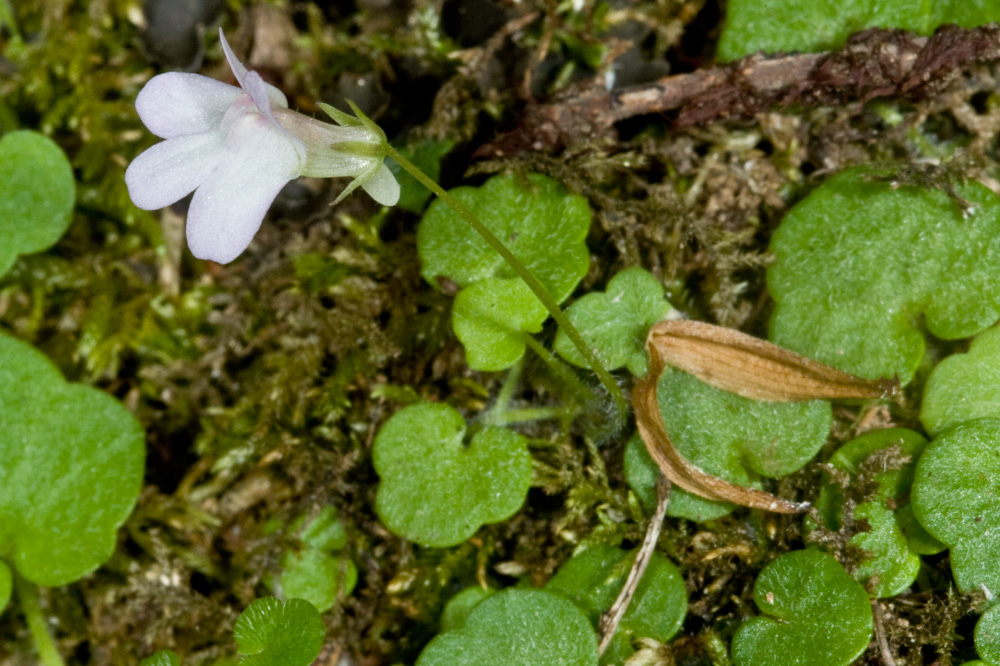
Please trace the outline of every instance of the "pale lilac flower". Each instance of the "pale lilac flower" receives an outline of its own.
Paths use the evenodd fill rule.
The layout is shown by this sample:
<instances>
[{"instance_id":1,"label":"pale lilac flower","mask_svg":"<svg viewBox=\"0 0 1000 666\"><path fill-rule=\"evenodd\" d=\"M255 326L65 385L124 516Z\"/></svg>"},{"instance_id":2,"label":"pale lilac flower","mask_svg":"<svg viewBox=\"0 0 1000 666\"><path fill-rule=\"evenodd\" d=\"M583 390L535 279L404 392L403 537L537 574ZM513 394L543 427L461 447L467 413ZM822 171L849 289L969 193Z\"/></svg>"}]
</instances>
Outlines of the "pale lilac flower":
<instances>
[{"instance_id":1,"label":"pale lilac flower","mask_svg":"<svg viewBox=\"0 0 1000 666\"><path fill-rule=\"evenodd\" d=\"M147 149L129 165L125 177L131 200L140 208L151 210L168 206L194 191L188 214L186 231L189 247L196 257L226 263L233 260L249 245L271 203L285 184L300 176L325 177L355 177L340 198L361 185L379 204L394 205L399 197L399 185L385 164L381 130L367 119L359 120L324 106L340 126L321 122L288 109L287 98L276 88L264 82L256 72L247 70L234 56L220 28L220 37L226 57L241 87L232 86L201 75L186 73L166 73L153 77L140 92L135 103L140 118L152 133L166 140Z\"/></svg>"}]
</instances>

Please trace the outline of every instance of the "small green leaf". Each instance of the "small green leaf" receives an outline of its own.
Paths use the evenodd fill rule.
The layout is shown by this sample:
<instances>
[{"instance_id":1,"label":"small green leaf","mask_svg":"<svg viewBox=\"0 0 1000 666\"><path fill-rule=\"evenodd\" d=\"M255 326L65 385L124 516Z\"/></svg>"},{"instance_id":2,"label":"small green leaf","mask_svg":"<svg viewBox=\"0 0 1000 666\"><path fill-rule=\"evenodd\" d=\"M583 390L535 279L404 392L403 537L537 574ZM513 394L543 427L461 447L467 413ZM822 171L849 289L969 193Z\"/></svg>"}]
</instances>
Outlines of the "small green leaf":
<instances>
[{"instance_id":1,"label":"small green leaf","mask_svg":"<svg viewBox=\"0 0 1000 666\"><path fill-rule=\"evenodd\" d=\"M446 605L441 617L441 629L442 633L462 628L471 612L480 602L496 593L494 589L490 588L484 589L478 586L473 586L463 590L450 599Z\"/></svg>"},{"instance_id":2,"label":"small green leaf","mask_svg":"<svg viewBox=\"0 0 1000 666\"><path fill-rule=\"evenodd\" d=\"M632 642L640 638L652 638L660 642L667 642L680 628L687 610L687 596L683 579L675 566L664 557L654 553L646 571L601 663L622 663L633 653ZM559 569L546 585L546 590L571 600L587 614L595 628L602 613L610 608L623 587L634 555L607 544L587 549L575 555Z\"/></svg>"},{"instance_id":3,"label":"small green leaf","mask_svg":"<svg viewBox=\"0 0 1000 666\"><path fill-rule=\"evenodd\" d=\"M585 615L572 603L560 597L543 591L508 589L496 594L476 605L460 629L440 634L429 643L418 659L416 666L488 666L507 665L528 666L597 666L598 661L596 636Z\"/></svg>"},{"instance_id":4,"label":"small green leaf","mask_svg":"<svg viewBox=\"0 0 1000 666\"><path fill-rule=\"evenodd\" d=\"M732 641L732 657L734 666L847 666L863 653L872 638L873 622L869 599L863 587L850 576L833 556L814 550L788 552L769 564L758 577L754 586L754 599L761 611L770 617L753 617L741 625Z\"/></svg>"},{"instance_id":5,"label":"small green leaf","mask_svg":"<svg viewBox=\"0 0 1000 666\"><path fill-rule=\"evenodd\" d=\"M582 297L566 309L566 314L609 371L626 366L634 376L644 376L647 371L645 341L650 327L664 318L672 308L664 298L664 290L658 280L645 270L635 267L621 271L611 279L604 293L591 293ZM590 367L566 334L560 329L553 349L569 362L580 367Z\"/></svg>"},{"instance_id":6,"label":"small green leaf","mask_svg":"<svg viewBox=\"0 0 1000 666\"><path fill-rule=\"evenodd\" d=\"M977 651L983 661L981 663L996 666L1000 665L1000 605L993 604L983 615L977 623L974 633L974 638Z\"/></svg>"},{"instance_id":7,"label":"small green leaf","mask_svg":"<svg viewBox=\"0 0 1000 666\"><path fill-rule=\"evenodd\" d=\"M660 377L657 392L666 430L678 451L691 462L711 474L743 486L761 487L761 477L777 478L792 473L807 463L826 442L832 420L832 410L828 402L782 403L747 399L703 383L690 374L667 368ZM658 469L640 441L628 445L626 456L626 478L638 497L650 510L655 504L655 485ZM668 515L702 521L718 518L731 512L736 505L701 498L678 488L673 488L667 510Z\"/></svg>"},{"instance_id":8,"label":"small green leaf","mask_svg":"<svg viewBox=\"0 0 1000 666\"><path fill-rule=\"evenodd\" d=\"M526 346L523 335L538 332L549 314L523 281L517 278L510 279L488 278L475 283L462 291L456 297L453 310L453 327L456 335L465 347L467 363L473 369L484 371L497 371L509 368L523 356Z\"/></svg>"},{"instance_id":9,"label":"small green leaf","mask_svg":"<svg viewBox=\"0 0 1000 666\"><path fill-rule=\"evenodd\" d=\"M303 528L304 516L295 521L291 528L293 532L299 532L299 537L302 542L320 551L329 552L342 550L347 544L347 535L343 523L339 518L334 507L326 506Z\"/></svg>"},{"instance_id":10,"label":"small green leaf","mask_svg":"<svg viewBox=\"0 0 1000 666\"><path fill-rule=\"evenodd\" d=\"M868 586L869 593L874 598L895 596L907 590L916 579L920 566L919 554L910 548L906 537L897 522L893 511L882 502L864 502L854 509L854 519L867 521L869 529L853 536L850 542L870 554L870 558L861 562L854 572L855 578Z\"/></svg>"},{"instance_id":11,"label":"small green leaf","mask_svg":"<svg viewBox=\"0 0 1000 666\"><path fill-rule=\"evenodd\" d=\"M1000 439L1000 419L980 419L956 426L938 435L926 449L918 463L913 485L911 499L916 517L929 533L951 548L951 566L956 583L961 590L967 592L980 589L1000 590L1000 569L995 565L1000 559L1000 452L996 444Z\"/></svg>"},{"instance_id":12,"label":"small green leaf","mask_svg":"<svg viewBox=\"0 0 1000 666\"><path fill-rule=\"evenodd\" d=\"M921 421L928 432L933 436L957 424L979 418L1000 418L1000 328L991 328L980 335L974 340L967 354L955 354L945 359L935 367L925 386L921 410Z\"/></svg>"},{"instance_id":13,"label":"small green leaf","mask_svg":"<svg viewBox=\"0 0 1000 666\"><path fill-rule=\"evenodd\" d=\"M470 537L484 524L505 520L518 511L523 503L531 481L531 461L525 437L504 428L488 427L477 433L467 447L463 444L465 422L459 413L448 405L424 403L403 408L383 425L375 439L373 450L373 464L381 479L376 498L376 509L381 519L394 533L426 546L443 547L455 545Z\"/></svg>"},{"instance_id":14,"label":"small green leaf","mask_svg":"<svg viewBox=\"0 0 1000 666\"><path fill-rule=\"evenodd\" d=\"M265 597L254 601L238 618L234 628L234 635L239 654L245 656L241 663L253 666L308 666L316 659L322 648L326 632L319 612L309 603L301 599L292 599L284 603L273 597Z\"/></svg>"},{"instance_id":15,"label":"small green leaf","mask_svg":"<svg viewBox=\"0 0 1000 666\"><path fill-rule=\"evenodd\" d=\"M872 597L889 597L900 593L914 582L920 566L919 554L937 552L946 548L917 525L909 522L910 511L904 513L917 461L928 442L917 433L901 427L868 432L846 443L829 460L830 465L847 473L852 482L860 472L862 464L876 452L898 445L901 453L910 457L911 461L901 468L880 472L874 476L879 490L875 499L860 504L854 509L853 518L858 521L867 521L869 529L853 535L851 543L870 553L870 558L860 563L854 573L857 579L868 586ZM841 529L845 502L842 491L831 479L827 478L815 506L830 529Z\"/></svg>"},{"instance_id":16,"label":"small green leaf","mask_svg":"<svg viewBox=\"0 0 1000 666\"><path fill-rule=\"evenodd\" d=\"M915 2L911 0L816 0L809 2L798 0L772 0L765 3L758 0L731 0L727 6L727 15L718 49L718 58L723 61L733 60L757 51L775 52L784 51L813 51L840 48L851 34L872 27L898 28L928 35L941 25L953 22L963 27L972 27L1000 20L1000 7L990 0L937 0L933 2Z\"/></svg>"},{"instance_id":17,"label":"small green leaf","mask_svg":"<svg viewBox=\"0 0 1000 666\"><path fill-rule=\"evenodd\" d=\"M918 325L922 314L929 332L942 339L961 339L983 331L1000 318L1000 198L978 182L955 186L961 196L976 205L975 212L964 220L961 208L942 191L905 186L893 189L889 183L868 180L869 173L890 177L889 173L849 169L827 180L788 213L770 242L775 261L768 269L768 285L777 305L771 320L771 339L778 344L869 380L897 375L904 384L912 378L926 346Z\"/></svg>"},{"instance_id":18,"label":"small green leaf","mask_svg":"<svg viewBox=\"0 0 1000 666\"><path fill-rule=\"evenodd\" d=\"M2 561L0 561L0 614L4 610L9 602L12 593L13 583L12 573L9 567Z\"/></svg>"},{"instance_id":19,"label":"small green leaf","mask_svg":"<svg viewBox=\"0 0 1000 666\"><path fill-rule=\"evenodd\" d=\"M180 666L180 660L177 654L173 650L161 650L142 660L138 666Z\"/></svg>"},{"instance_id":20,"label":"small green leaf","mask_svg":"<svg viewBox=\"0 0 1000 666\"><path fill-rule=\"evenodd\" d=\"M66 383L54 365L32 346L0 332L0 552L12 568L29 581L50 587L75 581L104 563L114 550L117 529L132 511L141 487L145 454L143 429L133 415L114 398L92 387Z\"/></svg>"},{"instance_id":21,"label":"small green leaf","mask_svg":"<svg viewBox=\"0 0 1000 666\"><path fill-rule=\"evenodd\" d=\"M505 349L497 353L488 369L502 369L514 364L523 352L523 343L517 345L520 332L538 331L546 316L541 305L501 256L454 211L438 199L427 210L418 229L418 250L423 262L422 276L433 285L440 286L443 281L450 281L464 290L484 280L492 280L491 285L479 287L463 297L461 293L455 307L454 326L463 344L485 351L500 337ZM590 212L586 199L568 193L559 183L539 174L529 174L525 180L510 176L495 176L478 188L460 187L449 192L476 215L483 223L525 266L541 283L558 304L565 300L586 273L589 265L589 254L584 241L590 224ZM478 369L482 355L469 357L469 366ZM509 322L501 317L527 309Z\"/></svg>"},{"instance_id":22,"label":"small green leaf","mask_svg":"<svg viewBox=\"0 0 1000 666\"><path fill-rule=\"evenodd\" d=\"M358 573L355 565L351 560L337 556L332 556L316 548L307 547L297 552L286 552L281 561L282 571L279 580L281 595L284 599L300 598L306 600L322 613L332 608L337 602L340 595L349 596L356 585Z\"/></svg>"},{"instance_id":23,"label":"small green leaf","mask_svg":"<svg viewBox=\"0 0 1000 666\"><path fill-rule=\"evenodd\" d=\"M0 276L6 273L19 255L38 252L51 246L64 234L69 225L75 198L75 182L71 165L57 144L40 133L27 130L9 132L0 139L0 239Z\"/></svg>"}]
</instances>

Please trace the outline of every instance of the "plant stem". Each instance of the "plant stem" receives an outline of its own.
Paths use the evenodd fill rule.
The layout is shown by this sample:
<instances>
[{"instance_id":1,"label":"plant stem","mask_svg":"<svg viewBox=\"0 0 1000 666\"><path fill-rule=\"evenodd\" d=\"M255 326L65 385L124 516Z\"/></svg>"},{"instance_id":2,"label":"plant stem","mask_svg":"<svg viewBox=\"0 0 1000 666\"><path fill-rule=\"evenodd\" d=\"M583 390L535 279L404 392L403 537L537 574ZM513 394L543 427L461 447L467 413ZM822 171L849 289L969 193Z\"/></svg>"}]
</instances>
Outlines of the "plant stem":
<instances>
[{"instance_id":1,"label":"plant stem","mask_svg":"<svg viewBox=\"0 0 1000 666\"><path fill-rule=\"evenodd\" d=\"M22 610L25 615L28 626L37 649L40 661L45 666L66 666L48 629L40 607L37 586L23 579L17 572L13 570L13 578L19 601Z\"/></svg>"},{"instance_id":2,"label":"plant stem","mask_svg":"<svg viewBox=\"0 0 1000 666\"><path fill-rule=\"evenodd\" d=\"M508 264L536 296L560 327L568 336L594 372L615 403L620 418L624 418L628 410L628 405L624 395L608 371L601 363L596 355L545 288L538 280L488 228L466 207L397 151L386 141L383 145L388 155L405 170L447 204L475 230Z\"/></svg>"},{"instance_id":3,"label":"plant stem","mask_svg":"<svg viewBox=\"0 0 1000 666\"><path fill-rule=\"evenodd\" d=\"M656 481L657 502L654 514L651 518L642 544L639 549L621 592L609 610L600 617L598 628L601 637L597 653L602 656L607 648L628 608L655 550L662 528L670 493L671 483L660 473Z\"/></svg>"},{"instance_id":4,"label":"plant stem","mask_svg":"<svg viewBox=\"0 0 1000 666\"><path fill-rule=\"evenodd\" d=\"M523 356L515 365L510 368L497 397L494 409L498 414L505 411L513 396L515 390L520 378L521 371L523 364Z\"/></svg>"},{"instance_id":5,"label":"plant stem","mask_svg":"<svg viewBox=\"0 0 1000 666\"><path fill-rule=\"evenodd\" d=\"M522 337L526 345L530 349L547 365L554 376L565 383L572 393L571 398L580 405L586 404L588 395L592 395L591 391L569 367L529 334L523 332Z\"/></svg>"}]
</instances>

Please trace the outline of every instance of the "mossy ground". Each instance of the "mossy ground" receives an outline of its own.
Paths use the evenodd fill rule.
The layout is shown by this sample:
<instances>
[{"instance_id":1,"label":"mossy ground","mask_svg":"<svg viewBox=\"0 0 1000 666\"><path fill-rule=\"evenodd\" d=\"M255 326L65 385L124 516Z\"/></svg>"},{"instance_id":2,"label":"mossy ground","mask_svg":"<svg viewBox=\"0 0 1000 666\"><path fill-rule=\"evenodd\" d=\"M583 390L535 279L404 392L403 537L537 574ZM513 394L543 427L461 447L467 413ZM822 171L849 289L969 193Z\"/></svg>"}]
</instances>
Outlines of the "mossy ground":
<instances>
[{"instance_id":1,"label":"mossy ground","mask_svg":"<svg viewBox=\"0 0 1000 666\"><path fill-rule=\"evenodd\" d=\"M448 402L474 421L491 403L504 377L471 372L450 329L450 296L423 283L415 245L416 214L379 210L363 194L329 207L343 183L304 180L285 188L249 251L228 267L194 261L183 246L183 208L146 213L131 206L122 177L129 160L154 141L133 112L137 90L153 73L185 65L221 80L229 76L214 40L193 27L173 28L181 48L141 27L158 3L132 0L14 2L14 23L0 29L0 116L3 129L36 128L55 138L72 160L78 181L78 208L69 233L50 252L22 258L0 284L0 325L45 351L72 381L88 382L122 399L148 431L147 482L110 563L83 581L42 595L60 648L71 664L130 664L160 648L172 647L191 665L233 655L232 624L240 611L268 590L263 580L276 567L289 537L265 528L333 504L348 527L348 553L360 570L357 590L323 618L330 633L321 663L334 664L343 652L362 665L411 663L432 635L445 600L469 584L509 585L523 577L540 586L584 540L632 546L642 539L643 519L624 482L621 458L629 427L541 422L521 429L534 441L535 485L522 512L452 549L421 549L390 534L373 514L376 478L368 455L376 429L400 406L419 399ZM443 186L480 182L486 173L529 170L548 174L587 198L592 206L591 269L579 292L600 288L621 268L640 264L663 280L673 304L693 317L763 335L770 306L764 283L768 238L785 211L825 176L854 164L896 165L903 178L938 187L969 176L1000 189L998 67L985 65L965 72L934 98L914 104L889 99L834 107L775 109L748 121L720 122L675 132L665 117L642 117L621 124L619 138L595 137L554 154L531 153L483 163L469 159L476 148L515 121L526 100L596 76L601 53L619 53L630 84L708 64L722 9L710 0L662 0L573 13L554 2L495 3L491 0L221 3L199 2L209 34L221 23L235 48L306 113L319 101L356 100L399 146L428 136L457 142L441 168ZM803 544L800 519L744 511L705 525L668 519L659 548L683 570L692 600L684 630L671 647L646 646L656 663L724 664L718 652L743 617L756 612L751 593L755 575L776 555ZM971 648L970 612L980 601L949 594L950 572L944 555L928 559L916 592L882 602L885 629L897 664L960 663ZM775 488L788 496L815 497L824 459L844 441L878 423L919 427L914 409L921 379L891 408L842 408L825 454ZM529 360L520 376L517 405L557 403L562 389L541 363ZM17 610L0 615L0 660L8 665L32 663L30 637ZM848 566L857 556L840 533L820 535ZM859 663L882 663L875 647ZM608 413L595 386L595 413ZM863 502L866 483L850 499ZM955 347L938 345L931 358Z\"/></svg>"}]
</instances>

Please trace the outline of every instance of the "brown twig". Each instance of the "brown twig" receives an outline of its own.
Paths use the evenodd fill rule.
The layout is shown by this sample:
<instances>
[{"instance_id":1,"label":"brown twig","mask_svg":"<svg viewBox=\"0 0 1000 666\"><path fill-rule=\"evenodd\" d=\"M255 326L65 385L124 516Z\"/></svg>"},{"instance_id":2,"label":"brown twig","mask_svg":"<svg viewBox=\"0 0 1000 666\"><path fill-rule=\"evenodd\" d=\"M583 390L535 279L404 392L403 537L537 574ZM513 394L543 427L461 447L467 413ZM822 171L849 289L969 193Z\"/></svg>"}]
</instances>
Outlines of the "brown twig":
<instances>
[{"instance_id":1,"label":"brown twig","mask_svg":"<svg viewBox=\"0 0 1000 666\"><path fill-rule=\"evenodd\" d=\"M670 493L670 481L660 473L656 481L657 501L654 513L650 520L645 536L621 592L611 607L601 617L598 628L601 635L598 651L599 655L603 655L615 633L619 624L624 616L655 550L661 532Z\"/></svg>"},{"instance_id":2,"label":"brown twig","mask_svg":"<svg viewBox=\"0 0 1000 666\"><path fill-rule=\"evenodd\" d=\"M1000 59L1000 27L993 25L970 29L945 24L927 39L901 30L871 29L855 34L840 51L776 56L751 55L734 63L664 78L652 83L611 92L593 86L569 91L551 103L528 105L518 127L477 150L476 158L494 158L530 151L555 152L581 139L612 133L614 123L637 116L677 111L674 127L684 127L731 117L750 117L769 108L794 104L833 105L885 96L899 96L914 100L929 98L949 82L957 72L978 62Z\"/></svg>"},{"instance_id":3,"label":"brown twig","mask_svg":"<svg viewBox=\"0 0 1000 666\"><path fill-rule=\"evenodd\" d=\"M884 666L895 666L895 662L885 633L883 612L879 599L872 599L871 603L873 614L874 631L877 643Z\"/></svg>"}]
</instances>

